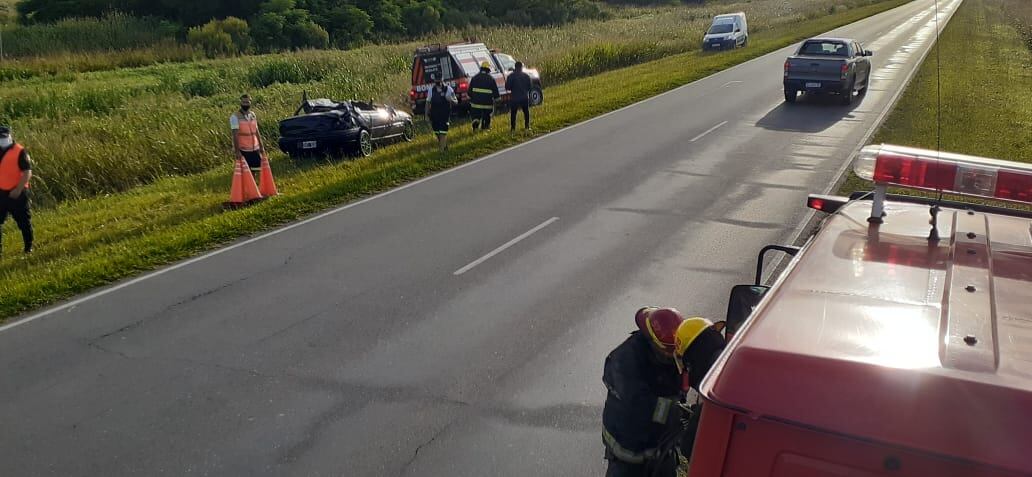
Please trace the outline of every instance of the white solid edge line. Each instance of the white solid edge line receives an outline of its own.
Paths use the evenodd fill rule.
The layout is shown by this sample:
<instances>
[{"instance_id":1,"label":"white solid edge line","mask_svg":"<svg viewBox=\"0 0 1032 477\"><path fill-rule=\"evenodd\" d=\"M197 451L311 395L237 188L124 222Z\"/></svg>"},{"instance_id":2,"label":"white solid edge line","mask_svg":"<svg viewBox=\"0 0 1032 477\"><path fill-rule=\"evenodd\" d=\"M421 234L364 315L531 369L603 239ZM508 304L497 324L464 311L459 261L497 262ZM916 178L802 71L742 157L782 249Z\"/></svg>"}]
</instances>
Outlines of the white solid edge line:
<instances>
[{"instance_id":1,"label":"white solid edge line","mask_svg":"<svg viewBox=\"0 0 1032 477\"><path fill-rule=\"evenodd\" d=\"M155 271L130 280L36 313L8 324L0 327L0 333L31 322L57 312L66 310L80 304L152 278L278 234L365 203L406 189L479 163L552 136L593 122L680 91L699 83L721 75L731 74L736 70L754 62L760 61L779 54L784 50L790 50L800 42L796 43L757 57L699 79L609 112L557 130L477 159L470 161L398 187L337 208L329 210L304 220L207 253ZM888 10L878 15L893 11Z\"/></svg>"},{"instance_id":2,"label":"white solid edge line","mask_svg":"<svg viewBox=\"0 0 1032 477\"><path fill-rule=\"evenodd\" d=\"M839 181L846 172L856 156L884 122L920 69L925 59L929 56L935 45L935 40L929 46L920 56L915 66L893 94L887 106L878 116L875 121L858 144L837 171L833 181L822 191L822 195L828 195L835 188ZM809 210L803 219L793 232L790 244L797 243L817 214L816 210ZM786 257L782 256L775 261L763 278L763 283L769 283L773 273L780 268ZM940 23L939 29L940 33L945 29L963 0L956 0L948 17ZM934 16L927 21L931 22L935 21Z\"/></svg>"},{"instance_id":3,"label":"white solid edge line","mask_svg":"<svg viewBox=\"0 0 1032 477\"><path fill-rule=\"evenodd\" d=\"M707 135L713 132L728 123L728 121L724 121L714 126L702 133L690 140L689 142L695 142L701 139Z\"/></svg>"},{"instance_id":4,"label":"white solid edge line","mask_svg":"<svg viewBox=\"0 0 1032 477\"><path fill-rule=\"evenodd\" d=\"M513 246L537 232L559 220L559 217L553 217L522 234L467 265L454 272L453 275L458 276L465 273L488 260L498 254Z\"/></svg>"}]
</instances>

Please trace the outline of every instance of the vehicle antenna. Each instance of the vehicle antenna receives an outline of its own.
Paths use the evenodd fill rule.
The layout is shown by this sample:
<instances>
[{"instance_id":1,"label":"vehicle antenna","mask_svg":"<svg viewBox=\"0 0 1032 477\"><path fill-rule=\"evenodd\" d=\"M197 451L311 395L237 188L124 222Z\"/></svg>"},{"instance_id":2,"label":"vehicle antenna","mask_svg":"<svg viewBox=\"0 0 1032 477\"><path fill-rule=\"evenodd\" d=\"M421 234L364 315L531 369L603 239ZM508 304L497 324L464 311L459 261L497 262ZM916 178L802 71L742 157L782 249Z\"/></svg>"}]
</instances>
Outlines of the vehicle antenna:
<instances>
[{"instance_id":1,"label":"vehicle antenna","mask_svg":"<svg viewBox=\"0 0 1032 477\"><path fill-rule=\"evenodd\" d=\"M936 92L937 96L936 125L936 161L938 162L941 157L942 145L942 115L941 92L941 60L939 36L940 32L938 0L934 0L935 49L936 59ZM943 192L940 187L936 200L931 207L929 212L931 216L930 222L931 228L928 238L929 242L938 242L940 239L938 228L938 214L941 210L940 205L943 198Z\"/></svg>"}]
</instances>

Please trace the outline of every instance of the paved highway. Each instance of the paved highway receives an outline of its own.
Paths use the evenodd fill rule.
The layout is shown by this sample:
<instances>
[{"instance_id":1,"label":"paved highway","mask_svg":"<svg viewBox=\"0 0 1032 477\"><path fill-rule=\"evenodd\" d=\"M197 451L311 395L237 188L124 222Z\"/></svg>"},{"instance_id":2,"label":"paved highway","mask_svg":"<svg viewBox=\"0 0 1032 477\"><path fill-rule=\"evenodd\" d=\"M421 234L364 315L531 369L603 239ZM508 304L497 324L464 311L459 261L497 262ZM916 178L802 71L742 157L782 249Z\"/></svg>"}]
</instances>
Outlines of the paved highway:
<instances>
[{"instance_id":1,"label":"paved highway","mask_svg":"<svg viewBox=\"0 0 1032 477\"><path fill-rule=\"evenodd\" d=\"M783 105L780 81L787 48L644 102L420 182L28 318L0 331L0 475L328 475L385 476L598 475L603 471L599 416L605 393L600 381L603 357L633 328L632 312L646 304L673 305L689 313L721 319L730 285L750 281L755 254L763 244L791 242L807 215L803 200L808 193L825 191L934 40L934 14L931 0L918 1L836 31L834 35L858 38L875 51L872 89L860 104L846 108L825 100ZM960 2L948 0L939 6L944 21Z\"/></svg>"}]
</instances>

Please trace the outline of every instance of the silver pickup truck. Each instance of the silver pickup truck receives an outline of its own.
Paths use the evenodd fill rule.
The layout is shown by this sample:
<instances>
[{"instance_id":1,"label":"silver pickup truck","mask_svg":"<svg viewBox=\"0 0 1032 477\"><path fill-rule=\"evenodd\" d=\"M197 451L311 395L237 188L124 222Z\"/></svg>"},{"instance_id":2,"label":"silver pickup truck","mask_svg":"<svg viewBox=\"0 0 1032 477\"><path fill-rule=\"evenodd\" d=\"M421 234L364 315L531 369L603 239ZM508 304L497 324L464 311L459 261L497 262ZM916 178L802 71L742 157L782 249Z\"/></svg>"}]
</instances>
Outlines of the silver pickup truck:
<instances>
[{"instance_id":1,"label":"silver pickup truck","mask_svg":"<svg viewBox=\"0 0 1032 477\"><path fill-rule=\"evenodd\" d=\"M789 57L784 64L784 91L786 103L794 103L800 92L823 94L838 94L843 105L852 104L854 93L864 94L869 84L871 69L869 57L874 53L867 50L856 40L839 38L815 38L804 41L795 55Z\"/></svg>"}]
</instances>

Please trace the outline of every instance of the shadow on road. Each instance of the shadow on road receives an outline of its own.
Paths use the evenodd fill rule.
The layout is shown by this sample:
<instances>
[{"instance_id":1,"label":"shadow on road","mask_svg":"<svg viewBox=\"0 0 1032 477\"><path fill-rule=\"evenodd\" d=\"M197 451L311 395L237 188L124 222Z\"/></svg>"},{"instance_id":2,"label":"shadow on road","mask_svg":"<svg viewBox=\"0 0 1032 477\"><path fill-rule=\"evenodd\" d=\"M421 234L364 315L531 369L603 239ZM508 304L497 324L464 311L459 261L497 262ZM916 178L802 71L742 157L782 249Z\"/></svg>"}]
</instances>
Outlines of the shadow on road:
<instances>
[{"instance_id":1,"label":"shadow on road","mask_svg":"<svg viewBox=\"0 0 1032 477\"><path fill-rule=\"evenodd\" d=\"M821 96L809 94L802 94L795 104L782 103L765 115L761 120L757 122L757 126L768 130L815 133L824 131L843 119L853 117L852 113L862 102L864 97L858 96L850 106L841 105L839 96Z\"/></svg>"}]
</instances>

